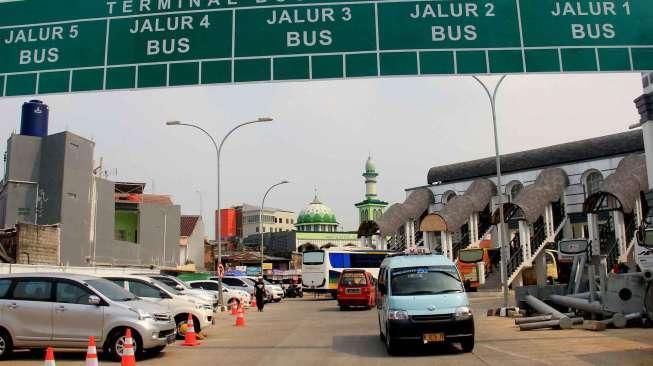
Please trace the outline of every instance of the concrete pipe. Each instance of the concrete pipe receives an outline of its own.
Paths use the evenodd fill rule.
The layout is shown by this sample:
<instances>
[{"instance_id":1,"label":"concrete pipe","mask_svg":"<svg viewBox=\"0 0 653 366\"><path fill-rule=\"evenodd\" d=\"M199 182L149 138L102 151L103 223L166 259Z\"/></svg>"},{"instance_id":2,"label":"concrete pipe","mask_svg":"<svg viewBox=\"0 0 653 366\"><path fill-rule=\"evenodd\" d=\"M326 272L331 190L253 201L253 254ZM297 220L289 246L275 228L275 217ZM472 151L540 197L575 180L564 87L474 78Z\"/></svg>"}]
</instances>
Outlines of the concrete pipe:
<instances>
[{"instance_id":1,"label":"concrete pipe","mask_svg":"<svg viewBox=\"0 0 653 366\"><path fill-rule=\"evenodd\" d=\"M576 298L581 299L586 299L586 300L590 298L590 292L583 292L581 293L565 295L568 297ZM599 292L595 292L595 296L599 299L601 298L601 293Z\"/></svg>"},{"instance_id":2,"label":"concrete pipe","mask_svg":"<svg viewBox=\"0 0 653 366\"><path fill-rule=\"evenodd\" d=\"M570 329L574 326L572 325L582 324L584 320L582 317L568 318L567 317L559 319L559 327L562 329Z\"/></svg>"},{"instance_id":3,"label":"concrete pipe","mask_svg":"<svg viewBox=\"0 0 653 366\"><path fill-rule=\"evenodd\" d=\"M520 318L516 318L515 321L515 325L519 325L523 324L532 323L543 322L553 320L553 316L551 315L543 315L541 316L537 316Z\"/></svg>"},{"instance_id":4,"label":"concrete pipe","mask_svg":"<svg viewBox=\"0 0 653 366\"><path fill-rule=\"evenodd\" d=\"M552 315L553 319L559 319L567 316L551 307L535 297L531 295L527 295L525 300L529 305L539 313L543 315Z\"/></svg>"},{"instance_id":5,"label":"concrete pipe","mask_svg":"<svg viewBox=\"0 0 653 366\"><path fill-rule=\"evenodd\" d=\"M519 325L521 331L533 330L537 329L552 328L571 329L574 324L582 324L584 318L569 318L565 317L560 319L555 319L547 321L528 323L523 324Z\"/></svg>"},{"instance_id":6,"label":"concrete pipe","mask_svg":"<svg viewBox=\"0 0 653 366\"><path fill-rule=\"evenodd\" d=\"M613 313L603 311L601 303L597 302L590 302L586 300L571 297L555 295L550 296L551 301L558 305L576 309L592 313L600 314L609 316Z\"/></svg>"},{"instance_id":7,"label":"concrete pipe","mask_svg":"<svg viewBox=\"0 0 653 366\"><path fill-rule=\"evenodd\" d=\"M521 332L522 331L549 328L558 327L560 324L559 320L550 320L548 321L538 322L522 324L519 326Z\"/></svg>"},{"instance_id":8,"label":"concrete pipe","mask_svg":"<svg viewBox=\"0 0 653 366\"><path fill-rule=\"evenodd\" d=\"M627 325L628 321L640 318L642 317L642 313L633 313L625 315L620 313L615 313L612 318L605 320L604 322L608 325L612 324L615 328L625 328Z\"/></svg>"}]
</instances>

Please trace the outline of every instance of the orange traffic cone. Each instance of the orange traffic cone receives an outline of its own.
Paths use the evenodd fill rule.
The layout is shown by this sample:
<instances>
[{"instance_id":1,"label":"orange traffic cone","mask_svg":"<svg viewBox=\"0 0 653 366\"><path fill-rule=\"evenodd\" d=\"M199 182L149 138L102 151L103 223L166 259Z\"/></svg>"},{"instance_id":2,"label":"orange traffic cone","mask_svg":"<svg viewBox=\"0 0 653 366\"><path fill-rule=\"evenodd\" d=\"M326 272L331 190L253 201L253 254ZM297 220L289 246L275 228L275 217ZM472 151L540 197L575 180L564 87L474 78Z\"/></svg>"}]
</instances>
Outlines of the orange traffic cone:
<instances>
[{"instance_id":1,"label":"orange traffic cone","mask_svg":"<svg viewBox=\"0 0 653 366\"><path fill-rule=\"evenodd\" d=\"M48 347L46 352L45 363L44 361L44 366L56 366L55 360L54 357L54 352L52 348L50 347Z\"/></svg>"},{"instance_id":2,"label":"orange traffic cone","mask_svg":"<svg viewBox=\"0 0 653 366\"><path fill-rule=\"evenodd\" d=\"M250 308L253 308L257 306L256 297L252 297L251 299Z\"/></svg>"},{"instance_id":3,"label":"orange traffic cone","mask_svg":"<svg viewBox=\"0 0 653 366\"><path fill-rule=\"evenodd\" d=\"M133 340L131 332L131 329L128 328L126 331L124 345L123 352L121 360L121 366L136 366L135 354L134 351Z\"/></svg>"},{"instance_id":4,"label":"orange traffic cone","mask_svg":"<svg viewBox=\"0 0 653 366\"><path fill-rule=\"evenodd\" d=\"M244 327L245 325L245 320L244 311L242 307L243 306L239 307L235 325L237 327Z\"/></svg>"},{"instance_id":5,"label":"orange traffic cone","mask_svg":"<svg viewBox=\"0 0 653 366\"><path fill-rule=\"evenodd\" d=\"M231 311L231 315L237 315L238 311L238 303L235 301L233 301L230 305Z\"/></svg>"},{"instance_id":6,"label":"orange traffic cone","mask_svg":"<svg viewBox=\"0 0 653 366\"><path fill-rule=\"evenodd\" d=\"M181 346L197 346L201 344L197 339L196 336L193 320L192 314L189 314L187 324L187 329L185 333L185 338L184 342Z\"/></svg>"},{"instance_id":7,"label":"orange traffic cone","mask_svg":"<svg viewBox=\"0 0 653 366\"><path fill-rule=\"evenodd\" d=\"M98 360L95 339L92 335L89 338L89 344L87 349L87 353L86 357L85 366L97 366L99 365Z\"/></svg>"}]
</instances>

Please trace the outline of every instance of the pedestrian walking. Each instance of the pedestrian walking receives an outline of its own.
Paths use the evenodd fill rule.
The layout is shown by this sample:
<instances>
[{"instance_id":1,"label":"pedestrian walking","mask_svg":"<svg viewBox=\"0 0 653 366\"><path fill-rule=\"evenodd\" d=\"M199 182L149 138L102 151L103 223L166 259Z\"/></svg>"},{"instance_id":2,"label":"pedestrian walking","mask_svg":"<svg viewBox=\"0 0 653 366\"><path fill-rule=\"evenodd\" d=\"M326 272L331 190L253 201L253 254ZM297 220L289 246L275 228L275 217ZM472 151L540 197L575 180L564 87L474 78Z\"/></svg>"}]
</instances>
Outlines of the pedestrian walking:
<instances>
[{"instance_id":1,"label":"pedestrian walking","mask_svg":"<svg viewBox=\"0 0 653 366\"><path fill-rule=\"evenodd\" d=\"M255 294L257 307L259 312L262 312L264 307L265 287L265 285L262 277L259 277L255 287Z\"/></svg>"}]
</instances>

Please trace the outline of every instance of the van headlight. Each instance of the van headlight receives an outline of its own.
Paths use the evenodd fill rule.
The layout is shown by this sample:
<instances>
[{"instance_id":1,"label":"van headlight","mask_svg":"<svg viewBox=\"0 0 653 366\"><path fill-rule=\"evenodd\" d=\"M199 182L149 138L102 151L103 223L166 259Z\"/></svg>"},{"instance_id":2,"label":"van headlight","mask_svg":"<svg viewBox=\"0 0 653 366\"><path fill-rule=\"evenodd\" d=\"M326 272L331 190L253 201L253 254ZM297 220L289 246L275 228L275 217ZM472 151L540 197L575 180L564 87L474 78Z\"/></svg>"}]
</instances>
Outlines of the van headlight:
<instances>
[{"instance_id":1,"label":"van headlight","mask_svg":"<svg viewBox=\"0 0 653 366\"><path fill-rule=\"evenodd\" d=\"M456 308L455 315L455 320L467 320L471 318L472 317L472 313L469 307L463 306L465 307L460 307Z\"/></svg>"},{"instance_id":2,"label":"van headlight","mask_svg":"<svg viewBox=\"0 0 653 366\"><path fill-rule=\"evenodd\" d=\"M391 320L408 320L408 315L407 311L403 310L394 310L390 309L392 310L388 310L388 319Z\"/></svg>"},{"instance_id":3,"label":"van headlight","mask_svg":"<svg viewBox=\"0 0 653 366\"><path fill-rule=\"evenodd\" d=\"M129 308L132 312L136 313L138 317L138 321L139 320L153 319L153 316L151 314L140 309L133 308Z\"/></svg>"}]
</instances>

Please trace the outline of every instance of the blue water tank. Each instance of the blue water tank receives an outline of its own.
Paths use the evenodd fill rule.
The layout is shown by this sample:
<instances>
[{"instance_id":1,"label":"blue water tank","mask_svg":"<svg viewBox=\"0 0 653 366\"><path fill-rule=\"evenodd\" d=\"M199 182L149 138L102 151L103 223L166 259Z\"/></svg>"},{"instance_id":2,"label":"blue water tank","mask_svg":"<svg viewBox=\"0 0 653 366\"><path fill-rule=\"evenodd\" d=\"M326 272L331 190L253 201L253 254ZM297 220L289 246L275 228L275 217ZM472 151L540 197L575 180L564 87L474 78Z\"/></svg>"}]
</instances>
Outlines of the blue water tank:
<instances>
[{"instance_id":1,"label":"blue water tank","mask_svg":"<svg viewBox=\"0 0 653 366\"><path fill-rule=\"evenodd\" d=\"M31 101L24 103L22 107L21 132L20 134L23 135L39 137L46 137L48 134L49 107L41 101L37 100L31 100Z\"/></svg>"}]
</instances>

